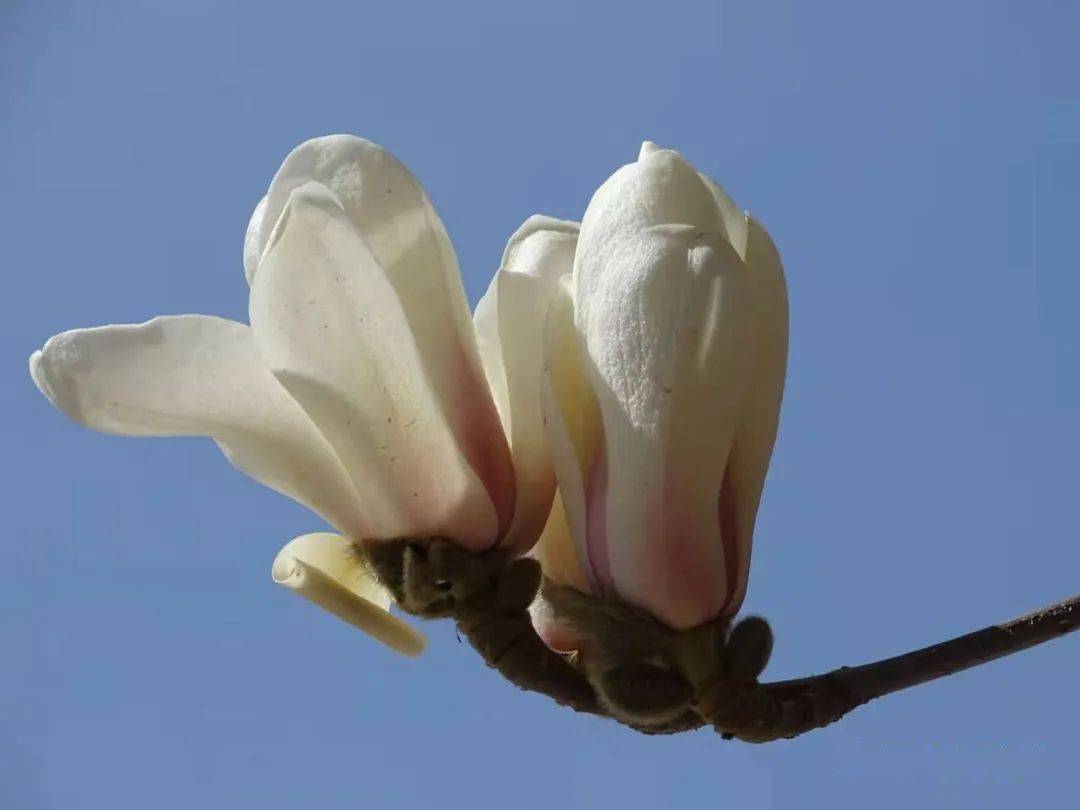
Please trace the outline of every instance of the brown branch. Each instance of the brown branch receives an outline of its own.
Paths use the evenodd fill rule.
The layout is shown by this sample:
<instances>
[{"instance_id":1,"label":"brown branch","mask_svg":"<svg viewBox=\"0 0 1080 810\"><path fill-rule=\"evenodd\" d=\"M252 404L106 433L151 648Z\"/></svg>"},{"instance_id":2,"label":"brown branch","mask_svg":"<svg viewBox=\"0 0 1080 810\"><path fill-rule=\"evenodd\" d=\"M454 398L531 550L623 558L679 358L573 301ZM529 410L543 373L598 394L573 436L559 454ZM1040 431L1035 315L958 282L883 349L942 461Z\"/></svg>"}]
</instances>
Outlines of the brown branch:
<instances>
[{"instance_id":1,"label":"brown branch","mask_svg":"<svg viewBox=\"0 0 1080 810\"><path fill-rule=\"evenodd\" d=\"M545 694L557 703L581 712L606 715L587 680L565 657L551 650L537 635L526 609L506 609L499 605L495 592L482 595L457 611L455 618L459 630L489 666L495 669L514 685L526 690Z\"/></svg>"},{"instance_id":2,"label":"brown branch","mask_svg":"<svg viewBox=\"0 0 1080 810\"><path fill-rule=\"evenodd\" d=\"M1037 612L915 651L857 667L845 667L817 676L764 684L717 672L698 692L689 711L664 726L630 726L648 734L673 734L710 724L725 737L760 742L793 737L831 723L873 699L982 664L1072 632L1080 627L1080 595ZM535 632L527 609L537 593L542 574L536 560L520 559L496 569L497 573L451 611L460 630L488 664L519 688L539 692L572 709L601 716L611 715L584 673L570 659L549 649Z\"/></svg>"},{"instance_id":3,"label":"brown branch","mask_svg":"<svg viewBox=\"0 0 1080 810\"><path fill-rule=\"evenodd\" d=\"M559 704L580 712L606 717L611 717L606 708L601 704L586 677L563 655L552 651L538 636L527 611L505 612L486 601L474 600L469 606L456 612L457 627L487 664L518 688L546 695ZM704 723L700 716L689 710L681 716L663 725L631 728L649 735L673 734L700 728Z\"/></svg>"},{"instance_id":4,"label":"brown branch","mask_svg":"<svg viewBox=\"0 0 1080 810\"><path fill-rule=\"evenodd\" d=\"M852 710L876 698L961 671L1014 653L1069 633L1080 627L1080 595L1029 615L898 656L856 667L846 667L821 675L770 684L738 683L715 677L700 693L696 705L700 715L726 736L756 743L793 737L836 721Z\"/></svg>"}]
</instances>

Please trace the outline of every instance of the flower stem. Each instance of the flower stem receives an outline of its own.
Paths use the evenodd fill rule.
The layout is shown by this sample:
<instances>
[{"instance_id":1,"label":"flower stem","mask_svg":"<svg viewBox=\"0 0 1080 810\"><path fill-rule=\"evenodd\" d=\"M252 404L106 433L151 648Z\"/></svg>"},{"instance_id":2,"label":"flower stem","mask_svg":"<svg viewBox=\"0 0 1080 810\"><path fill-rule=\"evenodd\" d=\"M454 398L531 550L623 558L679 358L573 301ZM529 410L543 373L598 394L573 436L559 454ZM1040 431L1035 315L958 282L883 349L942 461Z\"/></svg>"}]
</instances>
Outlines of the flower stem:
<instances>
[{"instance_id":1,"label":"flower stem","mask_svg":"<svg viewBox=\"0 0 1080 810\"><path fill-rule=\"evenodd\" d=\"M977 666L1070 633L1080 627L1080 599L1079 595L1028 615L901 655L855 667L844 667L825 674L793 680L763 684L735 683L716 677L699 694L697 706L700 715L726 736L756 743L793 737L836 721L852 710L876 698Z\"/></svg>"}]
</instances>

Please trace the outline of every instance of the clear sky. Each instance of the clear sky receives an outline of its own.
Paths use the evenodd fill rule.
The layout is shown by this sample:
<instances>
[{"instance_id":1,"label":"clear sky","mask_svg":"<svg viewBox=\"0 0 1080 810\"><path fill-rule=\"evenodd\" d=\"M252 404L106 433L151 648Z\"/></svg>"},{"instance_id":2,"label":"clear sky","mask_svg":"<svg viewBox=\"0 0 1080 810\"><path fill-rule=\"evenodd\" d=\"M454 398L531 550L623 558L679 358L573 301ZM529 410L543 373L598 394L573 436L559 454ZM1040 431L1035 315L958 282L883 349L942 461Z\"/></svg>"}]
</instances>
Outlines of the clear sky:
<instances>
[{"instance_id":1,"label":"clear sky","mask_svg":"<svg viewBox=\"0 0 1080 810\"><path fill-rule=\"evenodd\" d=\"M25 358L59 330L192 311L247 320L240 247L248 216L284 155L304 138L336 132L358 133L394 151L426 185L456 244L471 302L484 291L509 234L534 211L578 219L592 191L647 138L678 149L768 225L786 262L792 309L792 357L781 431L759 523L746 608L772 620L778 643L767 677L788 678L893 654L1035 609L1079 590L1076 456L1080 453L1080 263L1074 238L1080 207L1080 8L1070 2L959 2L451 3L0 2L0 207L6 310L0 322L5 506L0 622L0 805L13 810L168 808L660 807L1065 807L1077 784L1080 639L1071 638L881 701L800 740L753 748L704 732L657 740L563 710L502 683L445 624L426 625L432 648L419 662L399 658L270 582L269 563L284 540L322 526L310 512L236 474L207 439L139 440L98 435L70 424L33 389Z\"/></svg>"}]
</instances>

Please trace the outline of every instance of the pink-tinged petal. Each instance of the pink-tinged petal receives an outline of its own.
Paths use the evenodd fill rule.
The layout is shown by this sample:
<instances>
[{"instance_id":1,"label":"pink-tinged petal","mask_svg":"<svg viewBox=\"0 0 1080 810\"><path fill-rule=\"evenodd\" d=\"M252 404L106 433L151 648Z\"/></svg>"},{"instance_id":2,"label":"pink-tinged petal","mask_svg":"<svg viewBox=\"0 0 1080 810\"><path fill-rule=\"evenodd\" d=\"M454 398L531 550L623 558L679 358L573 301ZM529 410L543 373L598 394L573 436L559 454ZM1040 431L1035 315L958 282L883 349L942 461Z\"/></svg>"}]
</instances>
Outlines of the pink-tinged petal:
<instances>
[{"instance_id":1,"label":"pink-tinged petal","mask_svg":"<svg viewBox=\"0 0 1080 810\"><path fill-rule=\"evenodd\" d=\"M617 594L679 629L737 612L745 592L754 524L777 427L786 361L787 305L780 259L762 228L742 215L726 195L673 152L646 143L638 163L620 169L597 191L585 215L577 247L571 308L566 295L552 305L547 349L549 360L544 396L549 441L570 535L587 583L570 583L594 592ZM546 569L559 570L548 548L557 546L558 533L546 531L536 552ZM560 644L560 629L538 608L536 622Z\"/></svg>"},{"instance_id":2,"label":"pink-tinged petal","mask_svg":"<svg viewBox=\"0 0 1080 810\"><path fill-rule=\"evenodd\" d=\"M428 395L444 418L470 467L486 488L494 504L502 533L508 529L514 513L514 470L477 351L476 341L455 255L443 225L422 187L404 165L378 145L354 136L336 135L313 139L300 145L285 159L270 187L260 230L260 256L264 256L273 231L294 190L313 180L329 189L339 204L343 219L352 226L396 294L418 360L429 383Z\"/></svg>"},{"instance_id":3,"label":"pink-tinged petal","mask_svg":"<svg viewBox=\"0 0 1080 810\"><path fill-rule=\"evenodd\" d=\"M502 545L520 552L527 551L537 541L551 507L556 484L544 439L540 398L543 363L543 330L548 307L558 289L560 277L571 273L578 229L578 224L534 215L510 238L499 270L477 307L474 319L480 353L505 432L509 438L517 487L514 519Z\"/></svg>"},{"instance_id":4,"label":"pink-tinged petal","mask_svg":"<svg viewBox=\"0 0 1080 810\"><path fill-rule=\"evenodd\" d=\"M607 550L616 591L675 627L684 628L704 622L720 613L734 584L733 545L724 542L718 521L717 504L752 359L748 353L750 334L742 313L747 304L745 269L726 240L715 235L703 239L691 231L672 234L657 232L627 242L612 258L620 270L601 282L595 292L608 298L609 305L592 307L584 328L597 371L596 387L608 445Z\"/></svg>"},{"instance_id":5,"label":"pink-tinged petal","mask_svg":"<svg viewBox=\"0 0 1080 810\"><path fill-rule=\"evenodd\" d=\"M562 653L571 653L582 648L585 639L568 623L560 619L553 607L541 594L529 606L530 617L534 628L541 639L550 649Z\"/></svg>"},{"instance_id":6,"label":"pink-tinged petal","mask_svg":"<svg viewBox=\"0 0 1080 810\"><path fill-rule=\"evenodd\" d=\"M577 323L587 343L592 387L597 393L606 443L606 549L615 591L675 627L689 627L712 618L731 605L745 578L739 564L739 541L730 528L724 538L720 523L739 525L720 506L728 459L741 418L754 360L754 303L747 269L730 242L715 195L694 169L673 152L645 149L641 161L619 170L594 196L584 220L575 269ZM596 556L591 535L586 543L594 560Z\"/></svg>"},{"instance_id":7,"label":"pink-tinged petal","mask_svg":"<svg viewBox=\"0 0 1080 810\"><path fill-rule=\"evenodd\" d=\"M350 536L363 537L368 527L347 472L320 432L264 365L248 326L215 317L189 315L156 318L146 323L75 330L54 336L29 361L35 383L56 407L77 422L103 432L137 436L206 436L214 438L234 465L258 481L303 503Z\"/></svg>"},{"instance_id":8,"label":"pink-tinged petal","mask_svg":"<svg viewBox=\"0 0 1080 810\"><path fill-rule=\"evenodd\" d=\"M500 522L485 482L500 472L483 474L462 451L463 444L481 448L491 432L504 442L493 406L488 420L483 409L471 410L469 398L476 391L465 373L472 366L452 327L447 332L438 376L425 361L398 292L330 190L313 181L295 190L263 255L252 285L250 311L253 331L266 363L317 425L341 459L363 501L364 512L375 526L371 537L444 536L477 550L491 546L499 536ZM445 403L453 403L452 413L470 417L465 424L452 425ZM479 461L496 464L500 456L494 452Z\"/></svg>"}]
</instances>

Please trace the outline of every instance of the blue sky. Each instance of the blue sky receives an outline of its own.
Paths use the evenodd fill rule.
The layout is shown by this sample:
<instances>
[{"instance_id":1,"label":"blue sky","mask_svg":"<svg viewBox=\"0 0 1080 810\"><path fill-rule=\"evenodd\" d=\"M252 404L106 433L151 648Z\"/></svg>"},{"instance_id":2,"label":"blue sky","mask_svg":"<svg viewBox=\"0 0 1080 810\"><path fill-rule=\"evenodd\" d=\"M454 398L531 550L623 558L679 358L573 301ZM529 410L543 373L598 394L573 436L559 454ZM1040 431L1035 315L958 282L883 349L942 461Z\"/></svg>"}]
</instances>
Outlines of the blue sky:
<instances>
[{"instance_id":1,"label":"blue sky","mask_svg":"<svg viewBox=\"0 0 1080 810\"><path fill-rule=\"evenodd\" d=\"M509 688L443 625L427 624L432 649L419 663L398 658L272 584L268 565L283 541L321 526L312 514L235 473L206 439L138 440L97 435L66 422L32 387L25 358L51 334L68 328L194 311L247 319L240 246L248 216L283 156L302 139L333 132L355 132L393 150L423 181L453 237L473 303L485 288L510 232L534 211L578 219L593 189L647 138L679 149L768 225L786 262L792 307L792 359L781 432L759 523L746 609L769 616L778 639L767 677L786 678L883 657L1022 613L1076 592L1080 567L1076 506L1080 397L1076 221L1080 208L1080 9L1068 2L821 2L446 4L162 2L7 2L0 2L0 198L8 303L0 327L6 433L4 579L0 598L0 805L15 808L417 807L504 806L531 808L714 806L954 807L1062 806L1075 789L1080 643L1071 638L881 701L818 733L761 748L723 741L707 732L652 740Z\"/></svg>"}]
</instances>

